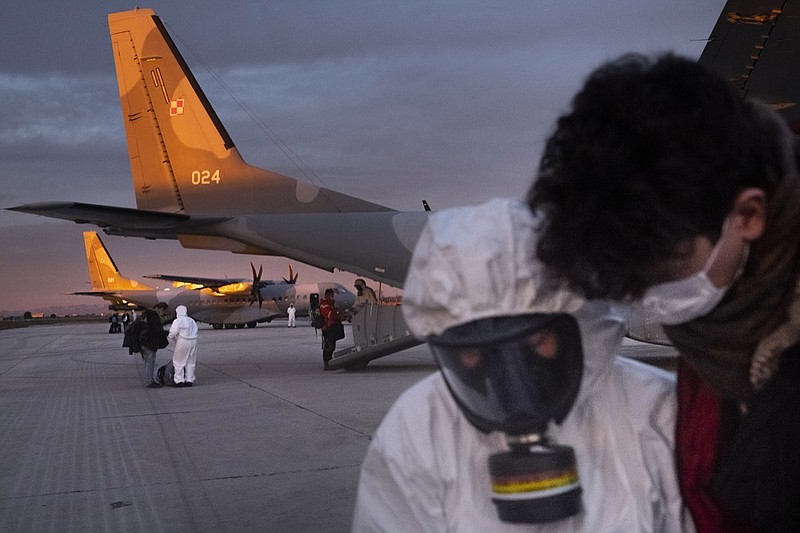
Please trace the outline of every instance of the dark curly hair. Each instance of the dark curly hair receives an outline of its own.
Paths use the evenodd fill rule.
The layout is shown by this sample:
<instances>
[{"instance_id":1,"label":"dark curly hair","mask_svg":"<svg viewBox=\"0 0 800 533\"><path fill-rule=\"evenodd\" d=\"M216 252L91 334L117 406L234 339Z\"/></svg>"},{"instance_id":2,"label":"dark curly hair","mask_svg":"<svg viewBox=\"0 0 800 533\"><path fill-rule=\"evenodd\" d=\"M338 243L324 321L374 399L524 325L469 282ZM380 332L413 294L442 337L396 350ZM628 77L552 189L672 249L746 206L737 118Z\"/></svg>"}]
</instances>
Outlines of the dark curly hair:
<instances>
[{"instance_id":1,"label":"dark curly hair","mask_svg":"<svg viewBox=\"0 0 800 533\"><path fill-rule=\"evenodd\" d=\"M558 119L556 129L547 142L536 179L526 197L532 210L542 215L543 226L537 249L538 258L557 276L586 297L622 299L640 296L647 287L670 277L665 265L693 252L694 237L705 236L715 242L738 193L746 187L760 187L769 193L770 184L764 183L770 156L769 144L759 132L753 109L721 78L696 62L669 54L654 58L631 54L600 67L588 79L572 103L572 110Z\"/></svg>"}]
</instances>

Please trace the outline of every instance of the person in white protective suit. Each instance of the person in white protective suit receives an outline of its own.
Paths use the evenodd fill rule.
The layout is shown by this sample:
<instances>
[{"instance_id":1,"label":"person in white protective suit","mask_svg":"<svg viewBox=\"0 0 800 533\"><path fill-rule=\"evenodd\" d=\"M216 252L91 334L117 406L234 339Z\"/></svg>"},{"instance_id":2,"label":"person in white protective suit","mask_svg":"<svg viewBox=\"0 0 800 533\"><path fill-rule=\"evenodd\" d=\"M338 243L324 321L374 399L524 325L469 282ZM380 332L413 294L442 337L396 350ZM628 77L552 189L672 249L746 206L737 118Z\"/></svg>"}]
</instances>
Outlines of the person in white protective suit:
<instances>
[{"instance_id":1,"label":"person in white protective suit","mask_svg":"<svg viewBox=\"0 0 800 533\"><path fill-rule=\"evenodd\" d=\"M695 531L682 502L677 484L673 439L676 404L674 380L669 373L631 360L613 357L625 330L625 318L607 301L586 301L562 289L544 276L544 267L535 259L536 221L522 201L498 198L481 205L433 213L417 244L405 283L403 308L408 326L417 337L427 340L441 371L422 380L401 395L377 429L362 465L352 531L477 532L491 531L638 532Z\"/></svg>"},{"instance_id":2,"label":"person in white protective suit","mask_svg":"<svg viewBox=\"0 0 800 533\"><path fill-rule=\"evenodd\" d=\"M196 355L198 327L195 321L187 315L187 308L180 304L176 309L176 317L170 328L168 337L174 344L173 364L174 368L174 381L176 387L191 387L195 380Z\"/></svg>"},{"instance_id":3,"label":"person in white protective suit","mask_svg":"<svg viewBox=\"0 0 800 533\"><path fill-rule=\"evenodd\" d=\"M292 328L297 326L296 325L296 309L293 304L289 304L289 307L287 308L288 322L288 327Z\"/></svg>"},{"instance_id":4,"label":"person in white protective suit","mask_svg":"<svg viewBox=\"0 0 800 533\"><path fill-rule=\"evenodd\" d=\"M354 287L357 291L356 300L354 307L354 312L356 313L364 307L368 305L377 305L378 300L374 290L366 284L365 279L359 278L354 281Z\"/></svg>"}]
</instances>

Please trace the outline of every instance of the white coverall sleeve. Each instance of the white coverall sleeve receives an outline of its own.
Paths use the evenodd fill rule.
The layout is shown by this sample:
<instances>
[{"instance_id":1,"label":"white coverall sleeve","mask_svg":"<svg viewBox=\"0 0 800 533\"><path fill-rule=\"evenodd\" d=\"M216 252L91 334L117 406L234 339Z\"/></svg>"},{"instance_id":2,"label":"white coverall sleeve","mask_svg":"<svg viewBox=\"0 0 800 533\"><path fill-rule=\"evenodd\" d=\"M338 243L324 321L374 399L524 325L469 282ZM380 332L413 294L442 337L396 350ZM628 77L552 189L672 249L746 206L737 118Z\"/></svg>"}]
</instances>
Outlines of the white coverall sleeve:
<instances>
[{"instance_id":1,"label":"white coverall sleeve","mask_svg":"<svg viewBox=\"0 0 800 533\"><path fill-rule=\"evenodd\" d=\"M180 319L176 318L172 323L168 335L168 339L173 340L177 338L179 334L180 326Z\"/></svg>"},{"instance_id":2,"label":"white coverall sleeve","mask_svg":"<svg viewBox=\"0 0 800 533\"><path fill-rule=\"evenodd\" d=\"M432 422L425 409L420 409L419 399L411 389L404 394L389 411L375 434L362 466L352 529L353 532L434 532L447 530L446 518L443 514L443 482L437 471L436 462L432 455L433 446L425 446L426 435L419 435L420 420L413 421L415 417L428 418L427 423Z\"/></svg>"},{"instance_id":3,"label":"white coverall sleeve","mask_svg":"<svg viewBox=\"0 0 800 533\"><path fill-rule=\"evenodd\" d=\"M418 470L410 464L413 460L410 452L403 466L397 463L398 458L387 452L383 442L374 441L363 462L353 525L353 532L377 532L381 531L406 532L432 532L445 530L444 518L438 511L442 505L434 499L441 491L432 488L436 482L428 472Z\"/></svg>"},{"instance_id":4,"label":"white coverall sleeve","mask_svg":"<svg viewBox=\"0 0 800 533\"><path fill-rule=\"evenodd\" d=\"M645 372L639 372L636 367L644 367L644 363L618 358L615 364L624 383L622 403L631 410L627 415L639 440L643 465L650 480L649 487L650 513L640 511L640 516L652 515L652 531L664 533L689 533L695 531L694 523L682 500L678 483L675 459L674 437L677 409L676 396L673 389L665 384L669 382L655 377L658 373L667 376L666 372L650 368ZM650 529L647 524L642 524L642 531ZM669 375L670 382L675 379Z\"/></svg>"}]
</instances>

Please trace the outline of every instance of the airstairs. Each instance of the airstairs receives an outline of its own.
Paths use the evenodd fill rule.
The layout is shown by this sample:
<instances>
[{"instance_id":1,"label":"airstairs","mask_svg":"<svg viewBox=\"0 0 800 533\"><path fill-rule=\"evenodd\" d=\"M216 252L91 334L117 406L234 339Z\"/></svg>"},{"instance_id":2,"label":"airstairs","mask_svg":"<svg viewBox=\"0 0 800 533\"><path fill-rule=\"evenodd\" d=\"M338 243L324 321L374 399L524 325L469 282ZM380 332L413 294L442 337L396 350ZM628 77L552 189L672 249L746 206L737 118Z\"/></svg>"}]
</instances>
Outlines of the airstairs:
<instances>
[{"instance_id":1,"label":"airstairs","mask_svg":"<svg viewBox=\"0 0 800 533\"><path fill-rule=\"evenodd\" d=\"M388 305L372 304L362 308L352 319L352 326L353 346L335 352L329 364L332 369L355 369L362 368L375 359L421 344L423 342L411 335L403 317L401 305Z\"/></svg>"}]
</instances>

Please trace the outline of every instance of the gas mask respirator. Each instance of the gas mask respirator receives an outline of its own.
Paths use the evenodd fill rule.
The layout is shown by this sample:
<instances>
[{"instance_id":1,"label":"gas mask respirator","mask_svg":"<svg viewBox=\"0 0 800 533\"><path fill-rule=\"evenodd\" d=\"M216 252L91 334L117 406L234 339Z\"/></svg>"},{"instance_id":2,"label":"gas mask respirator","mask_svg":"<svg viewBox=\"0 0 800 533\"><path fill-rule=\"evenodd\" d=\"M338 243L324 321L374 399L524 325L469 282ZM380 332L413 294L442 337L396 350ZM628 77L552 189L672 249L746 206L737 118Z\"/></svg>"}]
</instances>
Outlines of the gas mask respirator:
<instances>
[{"instance_id":1,"label":"gas mask respirator","mask_svg":"<svg viewBox=\"0 0 800 533\"><path fill-rule=\"evenodd\" d=\"M583 367L583 354L580 334L576 320L568 314L530 314L480 319L448 329L441 335L427 338L451 394L469 421L482 432L500 431L504 433L510 450L492 455L489 459L493 498L501 521L520 523L538 523L560 520L576 514L581 508L581 491L573 448L551 443L545 433L550 420L561 423L571 409L579 391Z\"/></svg>"}]
</instances>

